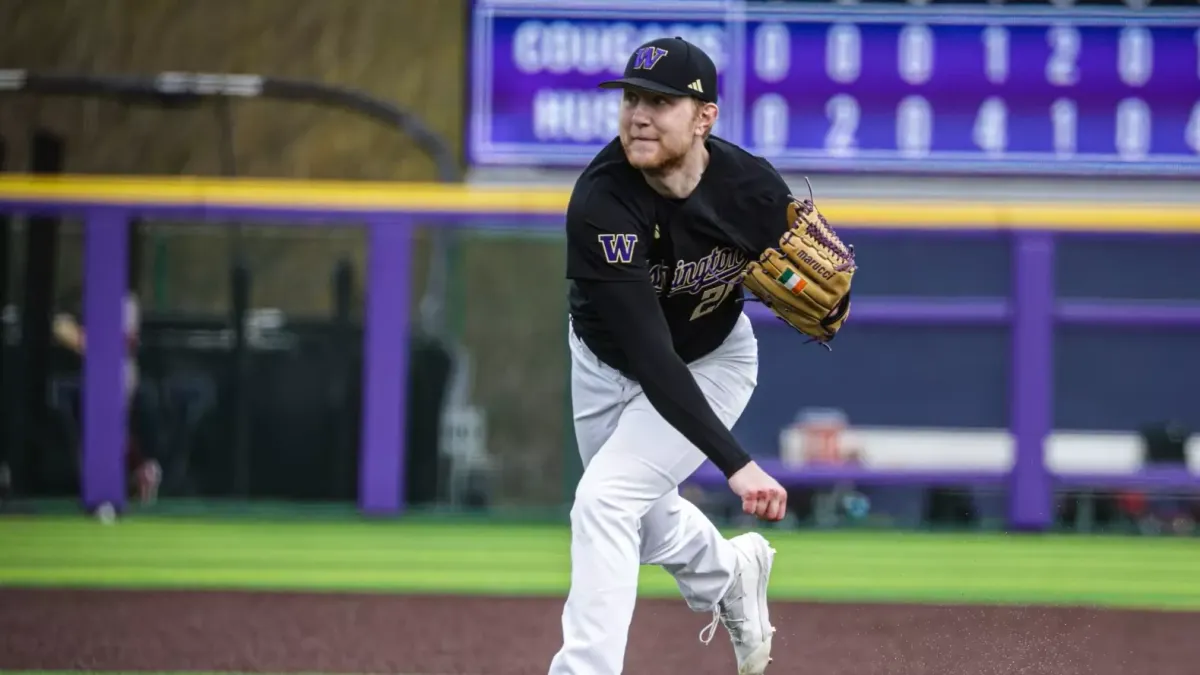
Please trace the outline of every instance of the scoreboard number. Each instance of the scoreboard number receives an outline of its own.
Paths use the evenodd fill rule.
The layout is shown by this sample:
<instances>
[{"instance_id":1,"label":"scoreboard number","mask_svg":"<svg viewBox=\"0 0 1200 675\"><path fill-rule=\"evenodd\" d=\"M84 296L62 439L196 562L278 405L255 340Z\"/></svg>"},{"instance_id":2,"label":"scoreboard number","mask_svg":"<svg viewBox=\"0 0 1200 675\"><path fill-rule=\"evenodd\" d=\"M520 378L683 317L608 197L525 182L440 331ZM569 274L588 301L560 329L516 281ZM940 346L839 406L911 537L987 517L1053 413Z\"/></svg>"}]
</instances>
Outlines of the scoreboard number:
<instances>
[{"instance_id":1,"label":"scoreboard number","mask_svg":"<svg viewBox=\"0 0 1200 675\"><path fill-rule=\"evenodd\" d=\"M1123 82L1128 85L1139 87L1144 85L1149 79L1152 74L1153 64L1153 40L1151 34L1146 28L1139 26L1129 26L1122 29L1119 40L1118 71Z\"/></svg>"},{"instance_id":2,"label":"scoreboard number","mask_svg":"<svg viewBox=\"0 0 1200 675\"><path fill-rule=\"evenodd\" d=\"M983 32L982 38L985 46L985 70L988 81L994 84L1002 84L1007 80L1009 69L1009 31L1002 26L990 25Z\"/></svg>"},{"instance_id":3,"label":"scoreboard number","mask_svg":"<svg viewBox=\"0 0 1200 675\"><path fill-rule=\"evenodd\" d=\"M861 115L859 104L853 97L846 94L838 94L831 98L826 105L826 115L830 122L829 129L826 135L825 144L826 150L835 156L846 156L852 154L857 145L856 135Z\"/></svg>"},{"instance_id":4,"label":"scoreboard number","mask_svg":"<svg viewBox=\"0 0 1200 675\"><path fill-rule=\"evenodd\" d=\"M1047 39L1051 47L1051 55L1046 64L1046 78L1052 84L1059 86L1071 86L1077 83L1078 77L1078 68L1077 63L1080 50L1080 33L1075 27L1064 25L1058 25L1050 28L1047 34Z\"/></svg>"},{"instance_id":5,"label":"scoreboard number","mask_svg":"<svg viewBox=\"0 0 1200 675\"><path fill-rule=\"evenodd\" d=\"M762 152L777 152L782 150L787 146L789 117L787 101L780 95L772 93L763 95L754 103L752 127L754 132L753 142Z\"/></svg>"},{"instance_id":6,"label":"scoreboard number","mask_svg":"<svg viewBox=\"0 0 1200 675\"><path fill-rule=\"evenodd\" d=\"M1076 149L1078 112L1076 104L1072 100L1060 97L1051 104L1051 113L1054 153L1061 158L1067 158L1074 155Z\"/></svg>"},{"instance_id":7,"label":"scoreboard number","mask_svg":"<svg viewBox=\"0 0 1200 675\"><path fill-rule=\"evenodd\" d=\"M898 62L901 76L905 82L914 85L924 84L930 79L933 70L934 48L934 36L928 26L921 24L909 24L904 27L900 34Z\"/></svg>"},{"instance_id":8,"label":"scoreboard number","mask_svg":"<svg viewBox=\"0 0 1200 675\"><path fill-rule=\"evenodd\" d=\"M779 22L769 22L761 25L755 33L754 65L757 76L765 82L779 82L786 77L790 69L790 58L791 52L790 35L786 25Z\"/></svg>"},{"instance_id":9,"label":"scoreboard number","mask_svg":"<svg viewBox=\"0 0 1200 675\"><path fill-rule=\"evenodd\" d=\"M974 127L973 140L978 147L990 155L996 155L1004 153L1007 148L1007 107L1001 98L993 96L985 100L979 110Z\"/></svg>"},{"instance_id":10,"label":"scoreboard number","mask_svg":"<svg viewBox=\"0 0 1200 675\"><path fill-rule=\"evenodd\" d=\"M1115 142L1118 153L1122 159L1134 160L1143 158L1148 152L1151 135L1151 116L1150 109L1143 100L1136 98L1125 98L1117 105L1116 134Z\"/></svg>"},{"instance_id":11,"label":"scoreboard number","mask_svg":"<svg viewBox=\"0 0 1200 675\"><path fill-rule=\"evenodd\" d=\"M862 50L860 29L856 25L850 24L834 23L828 30L826 42L826 69L828 77L835 82L845 84L856 81L861 71ZM1200 45L1200 31L1197 35L1197 44Z\"/></svg>"},{"instance_id":12,"label":"scoreboard number","mask_svg":"<svg viewBox=\"0 0 1200 675\"><path fill-rule=\"evenodd\" d=\"M932 110L929 103L924 97L917 95L910 95L902 100L898 107L897 118L897 145L900 152L905 156L911 158L919 158L928 155L932 144Z\"/></svg>"},{"instance_id":13,"label":"scoreboard number","mask_svg":"<svg viewBox=\"0 0 1200 675\"><path fill-rule=\"evenodd\" d=\"M1187 126L1186 135L1186 140L1189 147L1200 156L1200 101L1198 101L1192 109Z\"/></svg>"}]
</instances>

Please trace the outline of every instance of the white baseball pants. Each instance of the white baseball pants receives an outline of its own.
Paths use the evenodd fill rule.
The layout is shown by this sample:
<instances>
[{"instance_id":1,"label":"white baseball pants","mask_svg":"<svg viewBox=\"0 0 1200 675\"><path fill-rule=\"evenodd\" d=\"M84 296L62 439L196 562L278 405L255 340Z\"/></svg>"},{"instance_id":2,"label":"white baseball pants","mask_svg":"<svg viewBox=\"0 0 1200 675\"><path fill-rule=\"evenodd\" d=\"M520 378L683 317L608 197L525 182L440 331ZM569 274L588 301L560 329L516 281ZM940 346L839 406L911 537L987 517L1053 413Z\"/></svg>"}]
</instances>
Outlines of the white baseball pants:
<instances>
[{"instance_id":1,"label":"white baseball pants","mask_svg":"<svg viewBox=\"0 0 1200 675\"><path fill-rule=\"evenodd\" d=\"M572 358L572 394L575 429L584 470L576 491L572 511L571 586L562 617L563 645L550 664L549 675L617 675L622 672L629 630L635 606L640 564L659 565L672 574L690 609L710 613L732 583L737 558L733 547L698 508L679 494L677 486L704 463L705 455L658 414L639 386L599 360L570 329L569 341ZM757 383L757 341L748 317L743 314L729 337L717 350L689 365L692 373L722 423L731 428L746 406Z\"/></svg>"}]
</instances>

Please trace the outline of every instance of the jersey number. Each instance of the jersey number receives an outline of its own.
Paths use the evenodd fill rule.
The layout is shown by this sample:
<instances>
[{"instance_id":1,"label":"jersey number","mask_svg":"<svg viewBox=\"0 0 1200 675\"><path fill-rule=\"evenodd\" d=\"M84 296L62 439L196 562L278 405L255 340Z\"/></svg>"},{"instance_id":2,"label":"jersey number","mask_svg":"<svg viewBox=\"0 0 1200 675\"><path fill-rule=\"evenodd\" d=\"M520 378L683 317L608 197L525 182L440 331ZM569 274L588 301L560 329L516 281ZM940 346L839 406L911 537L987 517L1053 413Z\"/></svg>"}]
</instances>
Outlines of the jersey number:
<instances>
[{"instance_id":1,"label":"jersey number","mask_svg":"<svg viewBox=\"0 0 1200 675\"><path fill-rule=\"evenodd\" d=\"M729 295L734 287L732 284L723 284L721 285L712 287L703 292L700 301L691 315L690 320L694 320L710 313Z\"/></svg>"}]
</instances>

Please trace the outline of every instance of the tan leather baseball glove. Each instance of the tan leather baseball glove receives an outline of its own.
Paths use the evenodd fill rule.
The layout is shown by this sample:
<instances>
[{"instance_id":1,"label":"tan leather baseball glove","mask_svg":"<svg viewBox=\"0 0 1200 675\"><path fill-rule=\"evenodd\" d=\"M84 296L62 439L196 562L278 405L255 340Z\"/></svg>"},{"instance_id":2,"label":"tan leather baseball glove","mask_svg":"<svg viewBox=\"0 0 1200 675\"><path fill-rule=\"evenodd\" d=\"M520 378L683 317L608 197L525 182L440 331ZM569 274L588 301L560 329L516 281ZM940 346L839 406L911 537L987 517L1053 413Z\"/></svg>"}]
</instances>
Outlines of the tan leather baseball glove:
<instances>
[{"instance_id":1,"label":"tan leather baseball glove","mask_svg":"<svg viewBox=\"0 0 1200 675\"><path fill-rule=\"evenodd\" d=\"M780 238L779 246L766 249L757 260L750 263L742 273L741 282L756 298L767 306L782 320L826 347L836 336L849 316L852 279L857 268L854 258L854 247L843 243L814 204L811 195L807 200L792 199L787 208L787 217L791 227Z\"/></svg>"}]
</instances>

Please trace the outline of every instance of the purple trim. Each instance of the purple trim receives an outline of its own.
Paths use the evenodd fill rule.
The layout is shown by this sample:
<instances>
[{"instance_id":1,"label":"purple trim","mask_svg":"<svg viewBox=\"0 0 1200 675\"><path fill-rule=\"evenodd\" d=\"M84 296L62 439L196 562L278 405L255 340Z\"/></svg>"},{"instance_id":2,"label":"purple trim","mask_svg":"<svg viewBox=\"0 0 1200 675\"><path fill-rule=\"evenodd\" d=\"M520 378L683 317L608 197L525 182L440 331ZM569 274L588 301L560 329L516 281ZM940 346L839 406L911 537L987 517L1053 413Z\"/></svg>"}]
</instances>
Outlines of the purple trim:
<instances>
[{"instance_id":1,"label":"purple trim","mask_svg":"<svg viewBox=\"0 0 1200 675\"><path fill-rule=\"evenodd\" d=\"M393 514L403 510L405 453L406 397L408 374L410 307L410 273L413 233L412 222L403 217L373 219L369 222L368 267L362 373L364 391L359 469L359 505L362 512L372 515Z\"/></svg>"},{"instance_id":2,"label":"purple trim","mask_svg":"<svg viewBox=\"0 0 1200 675\"><path fill-rule=\"evenodd\" d=\"M1200 495L1200 474L1191 472L1185 467L1148 467L1131 474L1086 473L1076 474L1059 474L1055 476L1055 483L1059 488L1084 489L1133 489L1190 491Z\"/></svg>"},{"instance_id":3,"label":"purple trim","mask_svg":"<svg viewBox=\"0 0 1200 675\"><path fill-rule=\"evenodd\" d=\"M804 487L828 485L841 482L852 482L861 486L910 486L917 487L990 486L1003 487L1008 476L1007 472L974 470L967 471L949 470L877 470L852 466L830 465L807 465L800 467L784 467L780 460L769 458L755 458L759 465L786 487ZM727 487L727 480L712 463L707 461L686 481L694 485L711 488Z\"/></svg>"},{"instance_id":4,"label":"purple trim","mask_svg":"<svg viewBox=\"0 0 1200 675\"><path fill-rule=\"evenodd\" d=\"M1064 301L1059 302L1055 312L1055 318L1060 324L1073 325L1104 326L1130 328L1200 328L1200 304L1193 302L1168 303L1159 301L1146 303L1095 301Z\"/></svg>"},{"instance_id":5,"label":"purple trim","mask_svg":"<svg viewBox=\"0 0 1200 675\"><path fill-rule=\"evenodd\" d=\"M1004 298L957 299L890 298L860 298L853 302L848 322L856 324L891 325L925 325L932 324L955 325L1006 325L1010 319L1010 305ZM774 322L779 320L772 311L760 303L747 301L744 312L753 320L760 322Z\"/></svg>"},{"instance_id":6,"label":"purple trim","mask_svg":"<svg viewBox=\"0 0 1200 675\"><path fill-rule=\"evenodd\" d=\"M848 243L858 244L853 237L862 236L883 239L910 239L914 237L932 240L940 239L961 240L1006 240L1012 236L1012 231L1003 227L991 227L973 226L969 228L923 228L919 226L905 227L883 227L866 223L849 223L841 222L834 225L840 237ZM848 238L845 234L853 235Z\"/></svg>"},{"instance_id":7,"label":"purple trim","mask_svg":"<svg viewBox=\"0 0 1200 675\"><path fill-rule=\"evenodd\" d=\"M1080 240L1103 241L1108 240L1118 244L1121 240L1132 239L1137 240L1172 238L1186 241L1200 238L1200 230L1196 231L1136 229L1132 229L1128 231L1084 230L1072 230L1055 230L1055 235L1065 240Z\"/></svg>"},{"instance_id":8,"label":"purple trim","mask_svg":"<svg viewBox=\"0 0 1200 675\"><path fill-rule=\"evenodd\" d=\"M852 482L859 486L966 487L998 487L1011 486L1009 471L896 469L870 469L852 466L828 465L808 465L800 467L784 467L779 460L766 458L757 460L761 467L786 487L802 487L825 486L843 482ZM1086 473L1053 474L1049 476L1049 489L1089 489L1093 490L1114 489L1169 489L1200 492L1200 474L1190 472L1184 468L1150 468L1126 474ZM724 488L728 482L717 468L708 461L687 480L689 484L707 488Z\"/></svg>"},{"instance_id":9,"label":"purple trim","mask_svg":"<svg viewBox=\"0 0 1200 675\"><path fill-rule=\"evenodd\" d=\"M95 208L88 212L85 225L84 278L84 325L86 348L83 369L83 430L81 480L83 504L88 511L107 501L119 511L125 508L126 494L125 488L126 408L123 367L127 352L123 324L129 230L127 215L118 210Z\"/></svg>"},{"instance_id":10,"label":"purple trim","mask_svg":"<svg viewBox=\"0 0 1200 675\"><path fill-rule=\"evenodd\" d=\"M267 224L286 226L354 226L366 221L402 217L420 220L422 224L439 223L448 226L464 226L507 229L563 228L564 216L560 213L538 213L528 214L498 211L490 212L466 213L459 211L407 211L392 209L327 208L323 209L311 209L300 206L291 207L217 206L130 204L103 204L71 203L22 200L6 200L0 197L0 210L21 214L84 215L92 208L106 208L126 211L131 217L198 220L213 222L250 219Z\"/></svg>"},{"instance_id":11,"label":"purple trim","mask_svg":"<svg viewBox=\"0 0 1200 675\"><path fill-rule=\"evenodd\" d=\"M1052 487L1044 459L1044 441L1051 432L1053 371L1052 357L1053 345L1054 244L1050 235L1043 233L1022 233L1014 239L1015 252L1013 265L1015 314L1013 323L1011 403L1011 426L1015 444L1015 457L1008 496L1009 527L1015 530L1044 530L1052 524Z\"/></svg>"}]
</instances>

